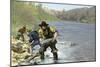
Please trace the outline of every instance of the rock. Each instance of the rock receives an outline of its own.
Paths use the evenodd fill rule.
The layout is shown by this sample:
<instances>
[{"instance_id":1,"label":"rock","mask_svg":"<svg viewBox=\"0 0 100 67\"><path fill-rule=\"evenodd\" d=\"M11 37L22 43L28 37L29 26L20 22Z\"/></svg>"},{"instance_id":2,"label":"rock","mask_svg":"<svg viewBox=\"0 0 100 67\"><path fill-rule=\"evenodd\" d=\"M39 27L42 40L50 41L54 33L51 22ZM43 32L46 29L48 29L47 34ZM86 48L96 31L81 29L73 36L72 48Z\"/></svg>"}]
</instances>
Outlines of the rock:
<instances>
[{"instance_id":1,"label":"rock","mask_svg":"<svg viewBox=\"0 0 100 67\"><path fill-rule=\"evenodd\" d=\"M11 51L11 56L12 58L11 62L11 66L15 66L20 65L18 64L25 61L25 59L28 59L26 57L31 56L31 55L28 51L30 47L28 43L25 43L19 40L14 39L14 37L12 37Z\"/></svg>"}]
</instances>

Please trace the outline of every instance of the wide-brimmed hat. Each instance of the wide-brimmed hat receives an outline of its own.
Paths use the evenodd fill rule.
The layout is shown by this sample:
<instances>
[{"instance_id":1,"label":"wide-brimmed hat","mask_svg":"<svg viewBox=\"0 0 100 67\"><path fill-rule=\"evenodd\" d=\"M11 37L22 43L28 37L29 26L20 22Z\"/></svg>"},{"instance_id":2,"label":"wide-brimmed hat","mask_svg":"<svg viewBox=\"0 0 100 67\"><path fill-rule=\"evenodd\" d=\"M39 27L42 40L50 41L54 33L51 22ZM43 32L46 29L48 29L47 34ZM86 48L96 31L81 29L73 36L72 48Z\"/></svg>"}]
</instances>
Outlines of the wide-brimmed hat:
<instances>
[{"instance_id":1,"label":"wide-brimmed hat","mask_svg":"<svg viewBox=\"0 0 100 67\"><path fill-rule=\"evenodd\" d=\"M39 26L47 26L50 25L45 22L47 21L42 21L40 25L39 23Z\"/></svg>"}]
</instances>

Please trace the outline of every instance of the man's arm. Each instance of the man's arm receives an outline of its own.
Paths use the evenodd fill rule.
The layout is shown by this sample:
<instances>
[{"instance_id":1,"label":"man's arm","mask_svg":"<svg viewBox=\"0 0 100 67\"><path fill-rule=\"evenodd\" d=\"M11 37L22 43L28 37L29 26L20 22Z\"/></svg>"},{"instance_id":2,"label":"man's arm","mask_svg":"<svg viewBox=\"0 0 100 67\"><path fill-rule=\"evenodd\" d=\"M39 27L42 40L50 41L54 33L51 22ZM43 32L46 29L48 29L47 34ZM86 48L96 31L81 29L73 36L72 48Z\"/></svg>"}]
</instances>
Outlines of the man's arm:
<instances>
[{"instance_id":1,"label":"man's arm","mask_svg":"<svg viewBox=\"0 0 100 67\"><path fill-rule=\"evenodd\" d=\"M53 36L52 42L54 42L57 38L58 34L57 30L54 34L54 38Z\"/></svg>"},{"instance_id":2,"label":"man's arm","mask_svg":"<svg viewBox=\"0 0 100 67\"><path fill-rule=\"evenodd\" d=\"M54 33L53 36L53 40L51 41L55 41L57 39L58 33L58 32L55 27L50 27L51 31Z\"/></svg>"},{"instance_id":3,"label":"man's arm","mask_svg":"<svg viewBox=\"0 0 100 67\"><path fill-rule=\"evenodd\" d=\"M54 34L54 35L53 39L56 40L58 35L58 34L57 30Z\"/></svg>"}]
</instances>

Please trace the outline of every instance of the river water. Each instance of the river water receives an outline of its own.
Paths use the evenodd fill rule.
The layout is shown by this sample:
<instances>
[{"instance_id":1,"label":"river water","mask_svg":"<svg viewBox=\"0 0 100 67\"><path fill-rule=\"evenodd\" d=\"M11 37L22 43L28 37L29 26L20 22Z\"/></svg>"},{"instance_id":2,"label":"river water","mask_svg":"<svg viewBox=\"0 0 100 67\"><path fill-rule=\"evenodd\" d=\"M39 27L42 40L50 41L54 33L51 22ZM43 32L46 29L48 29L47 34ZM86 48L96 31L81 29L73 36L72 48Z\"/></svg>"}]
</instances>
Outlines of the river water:
<instances>
[{"instance_id":1,"label":"river water","mask_svg":"<svg viewBox=\"0 0 100 67\"><path fill-rule=\"evenodd\" d=\"M50 27L51 26L55 26L58 32L59 32L58 41L57 46L56 44L58 51L58 59L59 57L58 61L54 61L53 58L52 54L50 50L50 49L49 47L45 53L45 60L43 61L38 62L38 64L48 64L59 63L63 63L76 62L91 61L95 61L95 56L96 58L95 53L95 49L96 49L95 45L96 47L95 40L95 24L79 23L68 21L65 21L61 22L49 22Z\"/></svg>"},{"instance_id":2,"label":"river water","mask_svg":"<svg viewBox=\"0 0 100 67\"><path fill-rule=\"evenodd\" d=\"M58 43L57 42L58 53L59 61L58 59L57 63L74 62L87 61L95 61L95 49L96 49L95 45L96 47L95 42L95 24L79 23L68 21L64 21L66 22L49 22L50 26L55 26L58 32L59 32ZM49 61L47 57L46 61L42 62L42 64L53 63L55 62L51 59L50 58ZM49 57L53 57L50 51L49 50L48 48L47 54L52 56Z\"/></svg>"}]
</instances>

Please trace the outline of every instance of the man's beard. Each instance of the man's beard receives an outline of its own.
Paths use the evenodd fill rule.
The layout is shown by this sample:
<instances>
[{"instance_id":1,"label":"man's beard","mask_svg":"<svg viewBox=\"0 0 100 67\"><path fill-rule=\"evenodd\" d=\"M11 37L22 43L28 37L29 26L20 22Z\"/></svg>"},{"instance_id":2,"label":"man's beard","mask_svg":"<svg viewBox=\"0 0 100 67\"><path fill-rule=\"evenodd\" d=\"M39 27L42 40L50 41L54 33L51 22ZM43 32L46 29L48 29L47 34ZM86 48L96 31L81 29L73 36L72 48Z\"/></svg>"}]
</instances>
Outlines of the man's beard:
<instances>
[{"instance_id":1,"label":"man's beard","mask_svg":"<svg viewBox=\"0 0 100 67\"><path fill-rule=\"evenodd\" d=\"M43 28L43 31L46 31L48 27L47 26L44 30Z\"/></svg>"},{"instance_id":2,"label":"man's beard","mask_svg":"<svg viewBox=\"0 0 100 67\"><path fill-rule=\"evenodd\" d=\"M43 29L43 31L46 31L46 29Z\"/></svg>"}]
</instances>

